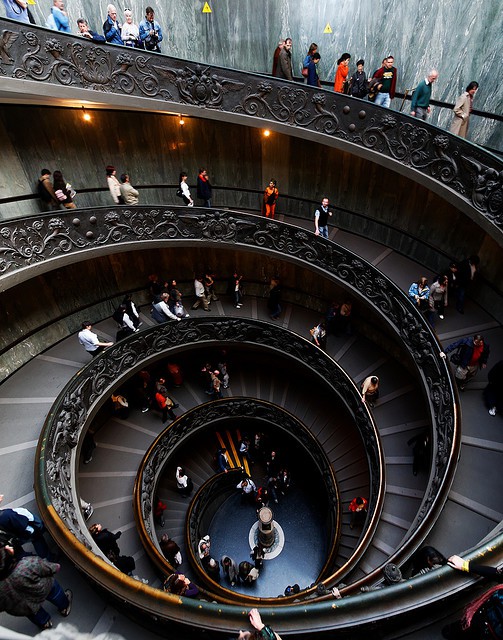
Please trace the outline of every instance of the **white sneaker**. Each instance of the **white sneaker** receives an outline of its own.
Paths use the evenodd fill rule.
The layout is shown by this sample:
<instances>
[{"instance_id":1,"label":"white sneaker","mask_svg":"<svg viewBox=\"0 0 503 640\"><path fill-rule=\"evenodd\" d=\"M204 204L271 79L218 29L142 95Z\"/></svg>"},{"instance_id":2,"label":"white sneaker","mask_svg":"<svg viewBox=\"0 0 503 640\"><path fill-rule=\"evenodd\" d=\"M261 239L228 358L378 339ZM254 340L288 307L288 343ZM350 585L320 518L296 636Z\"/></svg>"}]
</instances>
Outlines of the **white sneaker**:
<instances>
[{"instance_id":1,"label":"white sneaker","mask_svg":"<svg viewBox=\"0 0 503 640\"><path fill-rule=\"evenodd\" d=\"M491 407L488 412L489 412L489 415L494 416L495 416L496 412L496 407Z\"/></svg>"}]
</instances>

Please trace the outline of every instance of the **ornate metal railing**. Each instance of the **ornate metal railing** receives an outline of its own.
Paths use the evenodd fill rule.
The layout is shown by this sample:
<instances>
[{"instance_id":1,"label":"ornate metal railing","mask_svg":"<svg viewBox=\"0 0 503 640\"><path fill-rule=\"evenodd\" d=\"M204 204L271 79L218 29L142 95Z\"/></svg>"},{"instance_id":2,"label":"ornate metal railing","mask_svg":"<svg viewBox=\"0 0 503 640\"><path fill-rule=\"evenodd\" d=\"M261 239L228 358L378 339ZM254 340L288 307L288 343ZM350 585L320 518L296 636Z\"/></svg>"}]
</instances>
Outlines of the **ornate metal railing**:
<instances>
[{"instance_id":1,"label":"ornate metal railing","mask_svg":"<svg viewBox=\"0 0 503 640\"><path fill-rule=\"evenodd\" d=\"M162 571L168 572L174 570L161 555L156 533L152 510L152 501L157 492L156 487L166 468L181 446L203 429L221 422L238 418L270 423L301 444L315 464L326 488L327 494L327 527L330 551L320 575L331 573L337 552L337 541L339 529L340 503L334 472L323 450L311 433L302 423L285 410L267 402L256 399L235 397L204 404L187 412L160 434L152 444L141 462L135 484L133 504L138 533L148 554ZM196 548L199 537L200 522L207 511L214 511L215 486L212 482L221 476L216 474L198 491L191 504L186 527L189 549ZM366 538L366 546L359 545L350 567L354 565L365 550L371 537L371 531ZM374 474L382 485L381 469L376 469ZM372 521L373 531L377 525L378 517ZM369 463L374 464L380 462L373 456ZM374 503L380 504L378 496ZM227 598L233 595L228 591Z\"/></svg>"},{"instance_id":2,"label":"ornate metal railing","mask_svg":"<svg viewBox=\"0 0 503 640\"><path fill-rule=\"evenodd\" d=\"M56 96L73 94L67 90L89 90L89 99L107 103L106 94L120 96L126 105L133 97L137 103L147 97L149 109L155 110L155 100L159 101L159 107L220 120L223 112L234 122L257 126L266 126L300 137L305 137L367 157L372 157L399 172L423 183L479 220L480 225L496 237L503 229L503 161L479 147L436 127L398 112L383 108L345 95L246 72L200 64L118 46L100 46L80 38L0 18L0 26L3 42L0 69L4 91L19 89L36 94L30 84L18 85L24 81L53 85Z\"/></svg>"},{"instance_id":3,"label":"ornate metal railing","mask_svg":"<svg viewBox=\"0 0 503 640\"><path fill-rule=\"evenodd\" d=\"M75 485L75 468L83 430L113 389L140 368L162 357L176 344L184 348L189 344L201 346L207 343L222 342L251 344L284 352L322 376L328 376L323 361L331 361L303 338L292 339L292 334L258 321L227 320L212 322L207 317L159 326L114 345L82 369L60 394L47 419L37 452L36 494L39 505L50 530L77 566L134 612L141 613L160 625L175 621L228 632L242 626L245 614L242 607L179 598L121 576L101 559L86 549L90 546L80 511L76 508L78 495ZM286 632L346 629L356 626L391 624L405 612L414 615L440 598L457 593L467 582L445 569L407 584L373 593L354 596L337 601L273 607L276 628ZM369 426L369 416L364 412L356 388L351 388L351 394L343 386L339 393L351 405L358 404L357 423L364 419ZM489 559L494 551L485 554Z\"/></svg>"},{"instance_id":4,"label":"ornate metal railing","mask_svg":"<svg viewBox=\"0 0 503 640\"><path fill-rule=\"evenodd\" d=\"M318 579L326 578L332 573L338 550L337 542L339 537L340 501L337 488L336 471L332 467L322 447L307 428L296 418L285 410L270 403L251 398L232 398L232 400L221 400L194 410L197 417L201 411L204 413L202 421L196 418L195 422L199 428L204 424L209 425L225 420L238 418L259 421L274 426L275 430L283 431L288 439L293 439L298 442L316 467L326 492L326 509L327 547L329 551ZM205 518L205 514L216 512L212 508L212 497L215 493L215 486L210 478L196 494L188 510L186 533L189 548L193 551L202 535L201 521ZM355 544L355 557L344 567L344 571L336 571L339 576L355 564L362 555L372 538L372 532L365 536L366 546ZM379 479L380 485L384 485L383 469L372 469L371 475ZM186 417L189 423L194 424L193 412L189 412ZM377 527L379 518L372 520L373 531ZM368 462L375 464L379 462L373 455ZM154 445L150 450L151 455L156 453ZM162 467L156 473L157 479L162 472ZM158 442L162 447L162 435ZM149 492L146 486L144 493ZM235 490L236 481L232 487ZM373 488L374 493L378 487Z\"/></svg>"},{"instance_id":5,"label":"ornate metal railing","mask_svg":"<svg viewBox=\"0 0 503 640\"><path fill-rule=\"evenodd\" d=\"M147 246L166 246L167 240L175 246L196 246L199 242L209 246L231 245L235 249L253 249L294 262L344 287L377 313L402 342L422 377L432 413L433 441L435 456L430 484L416 523L424 532L430 524L425 523L425 516L431 509L440 510L451 482L459 447L455 426L454 394L447 365L439 355L439 345L427 324L400 289L377 269L346 249L297 227L256 216L232 212L162 208L152 209L141 207L128 209L120 208L82 211L70 220L66 217L39 216L33 220L19 221L5 227L9 232L0 233L4 241L3 255L10 257L3 264L5 287L11 275L16 282L32 267L35 272L83 257L90 257L124 248L138 249Z\"/></svg>"},{"instance_id":6,"label":"ornate metal railing","mask_svg":"<svg viewBox=\"0 0 503 640\"><path fill-rule=\"evenodd\" d=\"M339 396L350 412L360 433L371 472L369 479L370 488L369 511L375 512L377 520L382 506L381 470L384 466L382 452L370 414L363 407L358 389L339 365L308 341L277 326L251 319L218 319L205 317L160 325L134 335L110 347L82 369L67 385L54 404L47 418L40 440L37 461L37 475L44 498L44 504L52 505L71 533L84 543L87 538L82 533L82 517L76 500L75 466L83 435L97 411L114 389L135 372L163 357L169 352L190 346L200 348L202 344L224 343L251 344L257 349L271 350L278 354L284 354L310 370L310 375L319 377ZM167 434L146 466L143 482L145 486L154 479L154 472L172 446L198 426L206 423L215 410L212 404L200 410L193 410L194 420L181 418ZM142 497L144 514L148 514L152 497L150 489ZM229 412L238 410L238 405L227 404ZM305 432L297 438L307 442ZM250 411L245 402L241 411Z\"/></svg>"}]
</instances>

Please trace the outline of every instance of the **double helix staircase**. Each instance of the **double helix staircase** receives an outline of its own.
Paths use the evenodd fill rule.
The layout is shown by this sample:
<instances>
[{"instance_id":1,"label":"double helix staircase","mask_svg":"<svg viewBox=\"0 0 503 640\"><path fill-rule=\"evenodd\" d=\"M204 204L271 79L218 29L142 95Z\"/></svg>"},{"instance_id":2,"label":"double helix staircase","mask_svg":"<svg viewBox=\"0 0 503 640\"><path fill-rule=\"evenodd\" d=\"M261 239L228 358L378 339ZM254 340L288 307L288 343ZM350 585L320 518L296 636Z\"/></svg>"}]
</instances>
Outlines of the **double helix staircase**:
<instances>
[{"instance_id":1,"label":"double helix staircase","mask_svg":"<svg viewBox=\"0 0 503 640\"><path fill-rule=\"evenodd\" d=\"M358 384L370 373L380 376L382 395L373 413L383 446L386 468L386 488L382 516L370 546L350 578L354 580L365 576L389 557L406 535L420 507L427 474L412 475L412 452L406 441L428 427L427 408L412 374L381 346L356 333L350 336L329 337L327 351ZM300 419L318 439L332 465L338 483L343 514L337 564L345 563L355 546L360 532L350 530L347 509L350 499L366 489L368 482L361 446L343 413L334 414L332 399L324 394L319 381L282 375L281 367L251 361L247 367L234 366L230 386L224 395L254 397L277 404ZM447 554L470 548L499 529L503 511L499 495L497 471L503 449L497 418L485 414L479 393L484 383L482 374L461 398L464 422L460 465L444 511L431 531L429 541ZM0 388L0 404L4 427L2 450L2 485L6 506L24 506L36 510L31 484L34 449L46 414L57 394L88 359L73 336L53 345L5 381ZM108 418L96 434L97 448L89 465L80 464L78 475L79 494L94 505L93 521L100 521L110 529L123 531L120 543L122 552L135 558L138 576L159 587L161 578L146 556L136 532L132 509L132 492L137 469L146 450L164 428L159 414L132 411L127 420ZM86 604L76 598L75 611L80 627L98 630L106 626L132 638L135 626L105 604L68 565L63 569L62 582L69 581ZM448 315L440 339L447 341L481 330L496 351L501 345L501 330L482 309L473 307L467 317ZM183 461L197 488L215 473L214 457L217 445L214 434L207 441L185 453ZM163 531L181 542L188 501L177 494L168 473L160 488L160 496L168 503ZM180 406L179 413L208 401L193 368L189 366L184 384L171 393ZM288 303L281 319L284 328L308 336L308 328L318 320L316 313ZM224 300L213 306L214 316L249 314L258 319L268 319L264 299L249 297L239 313ZM393 256L387 253L385 262L396 279L412 280L418 268L410 263L408 276L403 273L404 258L397 256L398 273L393 274ZM111 319L96 324L100 336L114 338L115 325ZM2 616L2 623L19 630L30 629L27 622ZM141 314L145 327L152 323L148 315ZM380 247L373 248L374 255L383 255ZM473 483L473 471L477 471L477 482Z\"/></svg>"}]
</instances>

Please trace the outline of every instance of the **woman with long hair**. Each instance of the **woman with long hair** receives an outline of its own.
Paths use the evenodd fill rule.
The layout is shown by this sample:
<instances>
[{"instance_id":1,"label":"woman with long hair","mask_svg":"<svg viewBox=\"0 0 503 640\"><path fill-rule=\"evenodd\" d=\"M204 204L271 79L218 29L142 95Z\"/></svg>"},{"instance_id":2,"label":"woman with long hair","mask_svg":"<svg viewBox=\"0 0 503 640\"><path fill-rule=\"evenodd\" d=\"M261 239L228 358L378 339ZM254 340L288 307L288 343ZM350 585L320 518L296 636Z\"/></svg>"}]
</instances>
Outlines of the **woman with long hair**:
<instances>
[{"instance_id":1,"label":"woman with long hair","mask_svg":"<svg viewBox=\"0 0 503 640\"><path fill-rule=\"evenodd\" d=\"M463 638L479 640L498 638L503 638L503 585L501 581L503 570L499 568L484 565L480 565L464 560L460 556L454 555L448 558L448 565L456 570L500 581L500 584L490 588L477 598L466 606L463 616L460 621L448 625L441 630L444 638L455 640Z\"/></svg>"},{"instance_id":2,"label":"woman with long hair","mask_svg":"<svg viewBox=\"0 0 503 640\"><path fill-rule=\"evenodd\" d=\"M120 183L116 175L116 168L109 164L106 168L107 183L113 200L115 204L124 204L124 200L120 189Z\"/></svg>"},{"instance_id":3,"label":"woman with long hair","mask_svg":"<svg viewBox=\"0 0 503 640\"><path fill-rule=\"evenodd\" d=\"M61 171L56 170L53 174L53 186L55 194L59 201L65 208L70 209L74 209L77 207L73 201L72 194L71 185L67 184L63 176Z\"/></svg>"}]
</instances>

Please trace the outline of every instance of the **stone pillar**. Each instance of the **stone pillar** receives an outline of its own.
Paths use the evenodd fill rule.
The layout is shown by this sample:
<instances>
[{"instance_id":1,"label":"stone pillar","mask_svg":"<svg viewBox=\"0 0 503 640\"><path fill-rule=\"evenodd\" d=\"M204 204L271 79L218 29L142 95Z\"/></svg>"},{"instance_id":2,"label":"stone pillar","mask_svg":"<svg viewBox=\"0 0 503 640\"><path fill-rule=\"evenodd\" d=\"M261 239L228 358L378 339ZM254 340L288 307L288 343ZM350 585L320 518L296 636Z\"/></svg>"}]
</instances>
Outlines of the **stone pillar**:
<instances>
[{"instance_id":1,"label":"stone pillar","mask_svg":"<svg viewBox=\"0 0 503 640\"><path fill-rule=\"evenodd\" d=\"M262 507L258 513L258 537L259 545L265 548L268 548L272 546L275 540L275 530L272 510L268 507Z\"/></svg>"}]
</instances>

